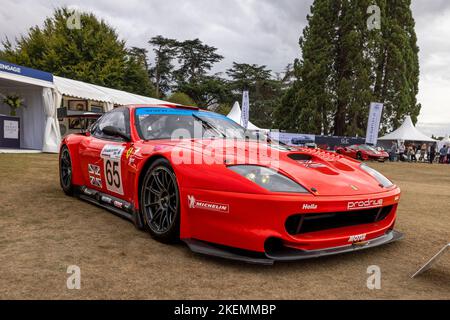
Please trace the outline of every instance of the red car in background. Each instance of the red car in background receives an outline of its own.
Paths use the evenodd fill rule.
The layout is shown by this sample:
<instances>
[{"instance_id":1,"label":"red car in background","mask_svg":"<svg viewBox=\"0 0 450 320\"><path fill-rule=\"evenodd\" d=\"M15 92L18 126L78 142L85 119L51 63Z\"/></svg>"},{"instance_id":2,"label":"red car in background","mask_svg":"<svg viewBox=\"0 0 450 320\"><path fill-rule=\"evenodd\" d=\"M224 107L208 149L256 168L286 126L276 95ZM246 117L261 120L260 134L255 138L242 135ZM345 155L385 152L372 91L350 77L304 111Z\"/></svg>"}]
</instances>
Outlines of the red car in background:
<instances>
[{"instance_id":1,"label":"red car in background","mask_svg":"<svg viewBox=\"0 0 450 320\"><path fill-rule=\"evenodd\" d=\"M383 162L389 159L389 155L386 151L382 150L380 151L371 146L367 145L354 145L347 147L340 147L336 149L336 153L343 155L362 161L366 161L371 160L376 161Z\"/></svg>"},{"instance_id":2,"label":"red car in background","mask_svg":"<svg viewBox=\"0 0 450 320\"><path fill-rule=\"evenodd\" d=\"M106 113L85 132L66 136L61 143L59 167L61 186L65 193L95 204L131 221L140 229L148 231L154 239L168 243L182 239L194 252L254 263L271 264L275 261L299 260L371 248L401 239L403 235L393 229L401 190L379 172L355 160L334 153L313 149L288 147L255 139L243 128L225 116L194 108L168 105L123 106ZM224 144L223 149L215 148L214 152L220 161L210 162L211 146ZM267 150L269 155L267 161L258 150Z\"/></svg>"}]
</instances>

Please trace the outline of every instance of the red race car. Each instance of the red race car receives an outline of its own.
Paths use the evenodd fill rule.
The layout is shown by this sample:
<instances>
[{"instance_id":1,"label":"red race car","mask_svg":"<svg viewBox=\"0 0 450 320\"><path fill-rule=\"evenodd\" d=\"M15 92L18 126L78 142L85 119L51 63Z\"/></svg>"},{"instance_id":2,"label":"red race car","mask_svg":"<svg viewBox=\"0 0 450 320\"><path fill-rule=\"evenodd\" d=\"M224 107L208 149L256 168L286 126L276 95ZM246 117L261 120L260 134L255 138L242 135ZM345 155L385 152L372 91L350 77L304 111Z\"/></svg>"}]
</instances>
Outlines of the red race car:
<instances>
[{"instance_id":1,"label":"red race car","mask_svg":"<svg viewBox=\"0 0 450 320\"><path fill-rule=\"evenodd\" d=\"M69 135L62 140L60 152L60 182L64 192L95 204L131 221L140 229L145 229L157 240L168 243L182 239L194 252L254 263L271 264L275 261L297 260L365 249L392 242L403 237L394 227L400 194L399 188L381 174L366 165L334 153L314 149L286 147L248 132L227 117L195 108L167 105L125 106L104 114L86 133Z\"/></svg>"},{"instance_id":2,"label":"red race car","mask_svg":"<svg viewBox=\"0 0 450 320\"><path fill-rule=\"evenodd\" d=\"M336 149L337 153L362 161L372 160L376 161L383 162L389 159L389 154L382 150L380 151L371 146L367 145L355 145L347 147L340 147Z\"/></svg>"}]
</instances>

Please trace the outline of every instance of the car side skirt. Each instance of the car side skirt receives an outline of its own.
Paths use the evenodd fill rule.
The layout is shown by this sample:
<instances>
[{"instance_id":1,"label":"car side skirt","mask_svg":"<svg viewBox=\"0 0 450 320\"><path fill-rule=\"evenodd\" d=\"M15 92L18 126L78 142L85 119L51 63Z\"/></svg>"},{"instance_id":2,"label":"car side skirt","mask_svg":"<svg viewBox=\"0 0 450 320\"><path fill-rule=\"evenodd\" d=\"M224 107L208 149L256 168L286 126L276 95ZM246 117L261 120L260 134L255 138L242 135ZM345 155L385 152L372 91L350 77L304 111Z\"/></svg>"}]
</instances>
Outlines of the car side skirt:
<instances>
[{"instance_id":1,"label":"car side skirt","mask_svg":"<svg viewBox=\"0 0 450 320\"><path fill-rule=\"evenodd\" d=\"M106 209L116 215L126 220L130 221L139 229L143 229L143 223L138 212L134 207L132 203L127 202L123 200L107 194L83 186L76 189L78 198L93 204L102 208Z\"/></svg>"}]
</instances>

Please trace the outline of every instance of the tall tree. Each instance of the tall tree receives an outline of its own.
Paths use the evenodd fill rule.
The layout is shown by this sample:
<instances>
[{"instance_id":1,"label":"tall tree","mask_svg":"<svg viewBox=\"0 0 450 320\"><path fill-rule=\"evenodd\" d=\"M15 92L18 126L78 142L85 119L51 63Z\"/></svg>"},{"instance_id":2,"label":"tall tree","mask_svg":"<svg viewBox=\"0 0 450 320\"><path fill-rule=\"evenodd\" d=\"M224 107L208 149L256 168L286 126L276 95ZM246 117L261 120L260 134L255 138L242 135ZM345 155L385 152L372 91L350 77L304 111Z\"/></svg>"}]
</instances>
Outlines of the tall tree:
<instances>
[{"instance_id":1,"label":"tall tree","mask_svg":"<svg viewBox=\"0 0 450 320\"><path fill-rule=\"evenodd\" d=\"M199 39L178 42L177 47L177 52L178 68L174 71L175 85L176 91L183 92L192 98L198 106L209 108L214 106L226 99L228 90L227 86L227 82L218 75L210 75L209 72L213 67L214 64L221 61L224 57L217 53L217 48L205 44Z\"/></svg>"},{"instance_id":2,"label":"tall tree","mask_svg":"<svg viewBox=\"0 0 450 320\"><path fill-rule=\"evenodd\" d=\"M197 106L210 109L215 108L218 104L226 102L230 102L230 93L228 83L225 79L222 78L218 75L205 75L197 77L194 81L179 82L177 86L178 91L182 92L192 98Z\"/></svg>"},{"instance_id":3,"label":"tall tree","mask_svg":"<svg viewBox=\"0 0 450 320\"><path fill-rule=\"evenodd\" d=\"M37 26L30 28L27 34L20 37L14 46L8 39L3 42L4 50L0 53L1 58L11 62L51 72L56 75L119 89L124 89L140 94L154 95L153 88L148 78L145 68L125 47L125 42L119 39L115 30L103 21L98 19L92 14L84 13L80 14L81 28L68 28L67 23L72 12L65 8L60 8L55 10L52 17L45 19L42 27Z\"/></svg>"},{"instance_id":4,"label":"tall tree","mask_svg":"<svg viewBox=\"0 0 450 320\"><path fill-rule=\"evenodd\" d=\"M383 131L398 127L401 123L405 114L410 114L414 122L416 122L421 109L421 105L417 103L417 96L419 89L419 76L420 72L419 67L417 37L415 31L415 23L410 8L411 4L410 0L395 1L379 0L379 4L382 12L382 28L378 31L372 33L373 39L371 44L373 49L375 63L374 65L375 73L374 96L380 101L385 103L385 110L383 116Z\"/></svg>"},{"instance_id":5,"label":"tall tree","mask_svg":"<svg viewBox=\"0 0 450 320\"><path fill-rule=\"evenodd\" d=\"M273 128L273 114L280 102L279 98L281 95L282 85L281 81L273 78L271 70L268 70L266 66L259 66L254 64L238 63L234 62L232 68L227 70L227 74L230 78L230 86L235 100L239 100L244 90L249 90L251 109L250 115L251 121L257 126L265 128Z\"/></svg>"},{"instance_id":6,"label":"tall tree","mask_svg":"<svg viewBox=\"0 0 450 320\"><path fill-rule=\"evenodd\" d=\"M121 88L126 91L133 92L141 95L148 96L156 96L156 93L148 75L149 73L149 68L147 56L147 50L142 48L134 47L126 52L128 52L126 59L125 68L123 79L124 83Z\"/></svg>"},{"instance_id":7,"label":"tall tree","mask_svg":"<svg viewBox=\"0 0 450 320\"><path fill-rule=\"evenodd\" d=\"M155 85L156 91L158 97L164 96L170 91L173 78L173 73L174 69L173 60L177 57L179 42L173 39L165 38L160 35L152 38L148 43L152 46L155 54L155 63L154 67L150 69L150 73Z\"/></svg>"},{"instance_id":8,"label":"tall tree","mask_svg":"<svg viewBox=\"0 0 450 320\"><path fill-rule=\"evenodd\" d=\"M295 63L296 80L291 90L287 92L277 113L278 124L283 128L291 130L340 135L363 135L367 124L368 107L371 101L384 102L386 106L382 124L384 129L395 127L409 113L415 120L420 111L420 107L417 103L419 69L417 41L410 6L410 0L389 1L385 0L376 1L381 10L381 29L368 30L367 21L369 17L367 10L374 1L364 0L355 1L345 0L315 0L308 18L308 24L300 40L303 57ZM289 113L287 118L281 117Z\"/></svg>"},{"instance_id":9,"label":"tall tree","mask_svg":"<svg viewBox=\"0 0 450 320\"><path fill-rule=\"evenodd\" d=\"M179 51L178 58L178 62L181 66L174 72L178 82L194 82L207 74L207 72L211 70L214 64L221 61L224 57L217 53L217 48L204 44L200 39L196 39L192 40L187 40L178 44Z\"/></svg>"}]
</instances>

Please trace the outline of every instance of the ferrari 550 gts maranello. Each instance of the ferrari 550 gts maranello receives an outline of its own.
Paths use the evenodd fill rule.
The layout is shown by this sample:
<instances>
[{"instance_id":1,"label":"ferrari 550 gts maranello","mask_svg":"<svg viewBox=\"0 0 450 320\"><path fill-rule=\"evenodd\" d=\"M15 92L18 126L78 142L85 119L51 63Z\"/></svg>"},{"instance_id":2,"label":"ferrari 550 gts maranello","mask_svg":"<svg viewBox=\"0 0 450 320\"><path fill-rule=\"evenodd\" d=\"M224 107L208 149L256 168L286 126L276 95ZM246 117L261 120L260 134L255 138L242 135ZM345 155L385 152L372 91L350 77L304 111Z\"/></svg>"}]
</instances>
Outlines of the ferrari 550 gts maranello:
<instances>
[{"instance_id":1,"label":"ferrari 550 gts maranello","mask_svg":"<svg viewBox=\"0 0 450 320\"><path fill-rule=\"evenodd\" d=\"M297 260L366 249L395 241L403 236L394 229L400 193L399 188L377 171L357 161L341 155L319 150L286 147L258 134L251 134L231 120L221 115L195 108L169 105L123 106L105 114L84 133L69 135L63 139L60 151L60 182L64 192L105 208L131 221L140 229L145 229L157 240L168 243L182 239L194 252L254 263L271 264L275 261Z\"/></svg>"},{"instance_id":2,"label":"ferrari 550 gts maranello","mask_svg":"<svg viewBox=\"0 0 450 320\"><path fill-rule=\"evenodd\" d=\"M343 155L362 161L372 160L375 161L384 162L389 159L389 154L385 151L380 151L373 147L368 145L354 145L347 147L340 147L336 149L336 152Z\"/></svg>"}]
</instances>

